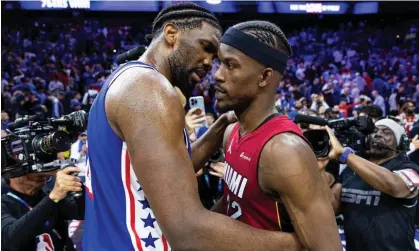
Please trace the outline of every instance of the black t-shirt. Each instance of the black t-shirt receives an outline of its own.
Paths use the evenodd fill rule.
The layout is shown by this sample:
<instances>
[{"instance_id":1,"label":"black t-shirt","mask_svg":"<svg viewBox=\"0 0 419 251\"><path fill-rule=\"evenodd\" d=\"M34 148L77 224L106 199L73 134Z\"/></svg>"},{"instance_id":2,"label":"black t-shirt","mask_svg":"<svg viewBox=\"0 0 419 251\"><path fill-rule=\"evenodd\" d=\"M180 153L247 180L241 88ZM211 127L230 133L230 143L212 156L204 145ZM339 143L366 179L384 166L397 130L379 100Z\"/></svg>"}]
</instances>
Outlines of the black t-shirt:
<instances>
[{"instance_id":1,"label":"black t-shirt","mask_svg":"<svg viewBox=\"0 0 419 251\"><path fill-rule=\"evenodd\" d=\"M415 251L414 239L417 196L410 198L395 198L375 189L364 181L348 167L341 173L342 183L341 203L344 222L345 237L348 251L357 251L362 250L375 251L383 251L387 250L392 251ZM406 169L413 169L419 174L419 166L409 161L403 153L396 157L380 165L392 171Z\"/></svg>"},{"instance_id":2,"label":"black t-shirt","mask_svg":"<svg viewBox=\"0 0 419 251\"><path fill-rule=\"evenodd\" d=\"M35 196L28 196L17 192L9 187L9 191L14 195L2 194L1 201L1 213L2 251L13 250L25 251L30 250L74 250L72 243L68 236L68 225L66 220L77 219L83 219L84 215L84 195L77 199L75 199L70 196L57 203L52 202L44 192L40 192ZM27 206L13 196L17 196L30 206L33 210L29 210Z\"/></svg>"}]
</instances>

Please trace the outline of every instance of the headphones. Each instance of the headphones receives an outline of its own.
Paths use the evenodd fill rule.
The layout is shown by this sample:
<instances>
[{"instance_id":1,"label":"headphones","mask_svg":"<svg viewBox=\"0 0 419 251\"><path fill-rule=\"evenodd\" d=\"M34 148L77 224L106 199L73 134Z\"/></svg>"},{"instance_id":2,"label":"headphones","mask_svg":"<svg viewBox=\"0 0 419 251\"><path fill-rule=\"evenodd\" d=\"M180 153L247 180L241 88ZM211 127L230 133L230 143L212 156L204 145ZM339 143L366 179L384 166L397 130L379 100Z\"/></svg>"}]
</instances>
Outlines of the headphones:
<instances>
[{"instance_id":1,"label":"headphones","mask_svg":"<svg viewBox=\"0 0 419 251\"><path fill-rule=\"evenodd\" d=\"M408 151L410 147L410 140L405 132L401 136L399 144L397 148L398 151Z\"/></svg>"},{"instance_id":2,"label":"headphones","mask_svg":"<svg viewBox=\"0 0 419 251\"><path fill-rule=\"evenodd\" d=\"M398 145L396 149L394 149L395 151L399 153L401 152L408 151L410 146L410 141L405 131L400 137L400 140ZM398 118L397 118L393 116L384 116L377 120L376 122L383 119L390 119L398 123L399 125L400 121ZM371 139L371 135L368 135L367 139L366 140L366 145L368 146Z\"/></svg>"}]
</instances>

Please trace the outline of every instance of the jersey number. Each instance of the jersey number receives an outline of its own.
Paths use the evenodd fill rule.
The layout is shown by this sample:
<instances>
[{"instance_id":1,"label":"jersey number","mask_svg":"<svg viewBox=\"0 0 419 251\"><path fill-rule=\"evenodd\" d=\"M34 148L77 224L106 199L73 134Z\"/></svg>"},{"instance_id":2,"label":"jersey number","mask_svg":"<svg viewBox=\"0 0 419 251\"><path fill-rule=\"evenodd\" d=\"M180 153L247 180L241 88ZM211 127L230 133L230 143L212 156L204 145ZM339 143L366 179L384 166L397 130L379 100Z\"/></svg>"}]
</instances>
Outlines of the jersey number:
<instances>
[{"instance_id":1,"label":"jersey number","mask_svg":"<svg viewBox=\"0 0 419 251\"><path fill-rule=\"evenodd\" d=\"M236 210L236 212L230 216L230 217L234 219L238 219L242 214L242 211L240 205L235 201L231 201L231 208ZM227 214L228 216L230 205L230 198L228 194L227 196Z\"/></svg>"}]
</instances>

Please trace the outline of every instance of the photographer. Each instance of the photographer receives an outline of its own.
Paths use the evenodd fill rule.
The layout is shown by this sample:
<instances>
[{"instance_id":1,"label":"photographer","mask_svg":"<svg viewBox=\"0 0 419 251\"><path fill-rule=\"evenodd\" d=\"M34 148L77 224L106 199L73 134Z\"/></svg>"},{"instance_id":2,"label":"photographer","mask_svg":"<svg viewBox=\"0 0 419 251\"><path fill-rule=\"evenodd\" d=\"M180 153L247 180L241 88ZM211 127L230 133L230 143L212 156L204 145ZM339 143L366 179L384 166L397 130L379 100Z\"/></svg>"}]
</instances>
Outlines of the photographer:
<instances>
[{"instance_id":1,"label":"photographer","mask_svg":"<svg viewBox=\"0 0 419 251\"><path fill-rule=\"evenodd\" d=\"M73 244L68 236L68 228L66 220L79 219L83 219L84 215L84 195L78 198L66 197L69 192L78 192L82 191L82 184L77 176L75 177L70 173L82 171L77 167L69 167L57 172L55 185L49 195L45 194L42 190L46 182L47 175L31 173L23 176L7 180L9 192L2 195L1 206L1 238L2 250L20 250L24 251L29 250L74 250Z\"/></svg>"},{"instance_id":2,"label":"photographer","mask_svg":"<svg viewBox=\"0 0 419 251\"><path fill-rule=\"evenodd\" d=\"M416 210L419 166L408 160L405 153L395 149L400 147L404 128L391 119L380 119L375 124L378 130L370 136L369 145L368 160L355 155L352 149L344 148L327 126L332 148L327 159L339 160L342 164L346 162L347 166L332 189L336 200L334 204L335 211L341 210L344 217L344 227L346 238L347 250L393 250L415 250L414 237L415 230L414 226Z\"/></svg>"}]
</instances>

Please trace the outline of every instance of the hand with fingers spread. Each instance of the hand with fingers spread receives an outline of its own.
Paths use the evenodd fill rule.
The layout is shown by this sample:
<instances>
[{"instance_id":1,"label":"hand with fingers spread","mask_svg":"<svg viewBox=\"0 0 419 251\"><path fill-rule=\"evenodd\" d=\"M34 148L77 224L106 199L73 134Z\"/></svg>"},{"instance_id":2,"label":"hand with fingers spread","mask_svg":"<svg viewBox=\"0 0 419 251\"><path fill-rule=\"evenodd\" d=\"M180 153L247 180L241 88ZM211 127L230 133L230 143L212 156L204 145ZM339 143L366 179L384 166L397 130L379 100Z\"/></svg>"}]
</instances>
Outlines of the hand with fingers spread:
<instances>
[{"instance_id":1,"label":"hand with fingers spread","mask_svg":"<svg viewBox=\"0 0 419 251\"><path fill-rule=\"evenodd\" d=\"M186 128L189 134L192 133L195 128L199 128L206 119L205 114L198 108L191 108L187 113L185 117L185 120Z\"/></svg>"},{"instance_id":2,"label":"hand with fingers spread","mask_svg":"<svg viewBox=\"0 0 419 251\"><path fill-rule=\"evenodd\" d=\"M222 178L224 177L225 171L225 164L222 162L218 162L216 163L211 163L210 165L209 174L210 174L217 177Z\"/></svg>"},{"instance_id":3,"label":"hand with fingers spread","mask_svg":"<svg viewBox=\"0 0 419 251\"><path fill-rule=\"evenodd\" d=\"M414 144L414 148L415 150L419 149L419 135L416 135L412 140L413 146Z\"/></svg>"},{"instance_id":4,"label":"hand with fingers spread","mask_svg":"<svg viewBox=\"0 0 419 251\"><path fill-rule=\"evenodd\" d=\"M64 169L57 172L56 177L55 185L49 196L52 201L57 202L65 198L68 192L81 192L82 190L82 184L80 178L73 176L72 173L77 173L81 171L81 169L77 167L68 167Z\"/></svg>"}]
</instances>

